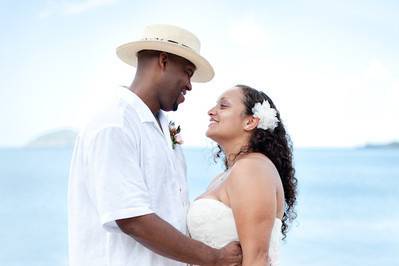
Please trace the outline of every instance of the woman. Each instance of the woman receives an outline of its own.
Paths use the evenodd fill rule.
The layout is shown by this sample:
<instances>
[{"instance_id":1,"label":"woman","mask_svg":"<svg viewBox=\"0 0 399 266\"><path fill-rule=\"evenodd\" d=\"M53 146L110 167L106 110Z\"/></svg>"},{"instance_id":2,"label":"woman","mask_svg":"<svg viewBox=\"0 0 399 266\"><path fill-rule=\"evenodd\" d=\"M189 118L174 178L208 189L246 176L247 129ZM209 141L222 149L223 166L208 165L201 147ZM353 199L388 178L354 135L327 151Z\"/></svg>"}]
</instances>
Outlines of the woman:
<instances>
[{"instance_id":1,"label":"woman","mask_svg":"<svg viewBox=\"0 0 399 266\"><path fill-rule=\"evenodd\" d=\"M280 116L274 104L266 94L244 85L238 85L222 94L216 105L208 113L210 117L210 122L206 135L217 143L219 148L218 157L224 156L226 171L213 179L206 192L193 202L188 213L187 223L192 238L202 241L215 248L219 248L233 240L239 240L242 248L244 266L271 265L278 265L278 255L280 240L286 237L288 225L297 216L293 209L296 202L296 193L297 180L294 176L295 171L292 165L292 150L289 138L281 121Z\"/></svg>"}]
</instances>

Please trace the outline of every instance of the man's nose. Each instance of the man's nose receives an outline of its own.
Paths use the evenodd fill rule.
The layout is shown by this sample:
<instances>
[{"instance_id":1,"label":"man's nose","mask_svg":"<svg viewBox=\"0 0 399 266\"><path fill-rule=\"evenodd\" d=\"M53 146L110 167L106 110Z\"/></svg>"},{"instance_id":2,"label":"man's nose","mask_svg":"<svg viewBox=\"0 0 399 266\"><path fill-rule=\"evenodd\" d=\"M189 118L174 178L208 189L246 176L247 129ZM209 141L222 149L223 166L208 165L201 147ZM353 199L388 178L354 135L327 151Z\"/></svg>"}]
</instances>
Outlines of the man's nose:
<instances>
[{"instance_id":1,"label":"man's nose","mask_svg":"<svg viewBox=\"0 0 399 266\"><path fill-rule=\"evenodd\" d=\"M189 80L186 86L186 90L191 91L192 89L192 87L191 80Z\"/></svg>"}]
</instances>

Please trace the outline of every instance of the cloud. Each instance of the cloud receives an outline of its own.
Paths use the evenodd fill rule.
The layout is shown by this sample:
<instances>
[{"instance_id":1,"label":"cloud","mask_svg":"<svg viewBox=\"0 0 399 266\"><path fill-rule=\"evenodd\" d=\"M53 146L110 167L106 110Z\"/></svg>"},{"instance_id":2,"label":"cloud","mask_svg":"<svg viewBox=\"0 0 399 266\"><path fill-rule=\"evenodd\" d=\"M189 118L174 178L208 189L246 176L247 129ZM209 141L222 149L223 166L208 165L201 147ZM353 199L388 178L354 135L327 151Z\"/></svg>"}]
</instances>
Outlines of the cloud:
<instances>
[{"instance_id":1,"label":"cloud","mask_svg":"<svg viewBox=\"0 0 399 266\"><path fill-rule=\"evenodd\" d=\"M86 0L82 1L73 1L75 2L67 1L48 1L45 6L43 10L39 14L39 18L46 18L55 15L63 14L64 15L74 15L83 13L100 7L107 6L114 4L118 1L116 0Z\"/></svg>"},{"instance_id":2,"label":"cloud","mask_svg":"<svg viewBox=\"0 0 399 266\"><path fill-rule=\"evenodd\" d=\"M243 49L253 50L264 49L269 39L264 26L263 26L258 22L252 19L248 18L234 22L230 27L229 32L229 36L232 42L236 45Z\"/></svg>"},{"instance_id":3,"label":"cloud","mask_svg":"<svg viewBox=\"0 0 399 266\"><path fill-rule=\"evenodd\" d=\"M399 114L399 109L397 106L397 100L399 96L399 78L395 76L392 68L381 60L373 60L368 63L363 72L356 78L352 80L352 86L349 97L356 108L349 109L352 120L357 120L357 130L369 138L365 142L384 142L388 140L398 140L399 134L399 126L396 122Z\"/></svg>"},{"instance_id":4,"label":"cloud","mask_svg":"<svg viewBox=\"0 0 399 266\"><path fill-rule=\"evenodd\" d=\"M64 10L66 14L77 14L81 13L94 9L98 7L106 6L114 4L117 0L85 0L87 1L83 1L76 3L67 3Z\"/></svg>"}]
</instances>

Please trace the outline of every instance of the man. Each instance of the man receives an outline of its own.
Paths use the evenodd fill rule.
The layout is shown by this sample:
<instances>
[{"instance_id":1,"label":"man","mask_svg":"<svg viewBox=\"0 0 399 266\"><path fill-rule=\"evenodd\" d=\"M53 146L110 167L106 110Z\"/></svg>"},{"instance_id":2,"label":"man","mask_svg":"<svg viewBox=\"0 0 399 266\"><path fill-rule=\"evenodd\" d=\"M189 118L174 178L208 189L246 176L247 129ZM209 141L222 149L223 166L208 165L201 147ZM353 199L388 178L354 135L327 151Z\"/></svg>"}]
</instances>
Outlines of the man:
<instances>
[{"instance_id":1,"label":"man","mask_svg":"<svg viewBox=\"0 0 399 266\"><path fill-rule=\"evenodd\" d=\"M124 62L137 67L135 78L129 88L121 90L119 98L108 106L94 118L78 136L71 164L68 199L69 203L69 257L71 266L129 265L142 266L150 265L175 266L185 263L204 265L241 265L241 251L238 243L234 242L218 250L186 237L186 212L189 204L187 191L185 163L181 148L173 143L169 130L169 124L163 111L175 111L184 100L186 92L192 89L191 80L201 82L209 81L214 75L211 65L199 54L200 44L198 40L192 33L177 27L166 25L153 25L146 28L143 39L117 47L117 54Z\"/></svg>"}]
</instances>

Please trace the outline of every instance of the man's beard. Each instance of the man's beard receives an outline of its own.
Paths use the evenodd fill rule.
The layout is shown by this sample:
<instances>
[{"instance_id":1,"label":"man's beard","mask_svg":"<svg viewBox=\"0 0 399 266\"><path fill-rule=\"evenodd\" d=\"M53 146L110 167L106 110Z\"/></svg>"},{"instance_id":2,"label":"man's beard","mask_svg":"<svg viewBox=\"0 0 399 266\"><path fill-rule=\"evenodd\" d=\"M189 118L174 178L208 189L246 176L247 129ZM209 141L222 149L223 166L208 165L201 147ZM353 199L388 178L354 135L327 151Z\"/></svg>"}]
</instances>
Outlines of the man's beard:
<instances>
[{"instance_id":1,"label":"man's beard","mask_svg":"<svg viewBox=\"0 0 399 266\"><path fill-rule=\"evenodd\" d=\"M176 100L175 103L173 105L173 111L177 111L178 108L178 104Z\"/></svg>"}]
</instances>

